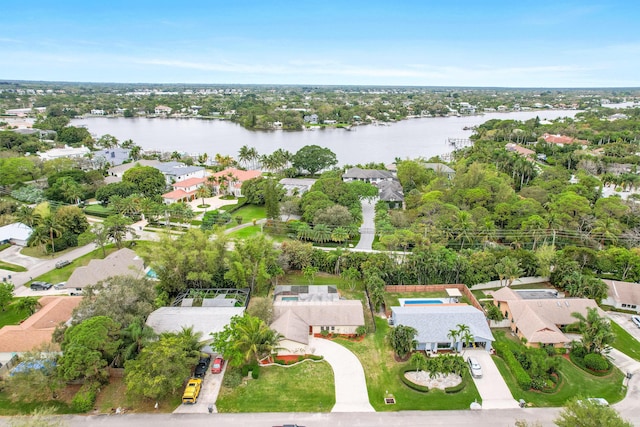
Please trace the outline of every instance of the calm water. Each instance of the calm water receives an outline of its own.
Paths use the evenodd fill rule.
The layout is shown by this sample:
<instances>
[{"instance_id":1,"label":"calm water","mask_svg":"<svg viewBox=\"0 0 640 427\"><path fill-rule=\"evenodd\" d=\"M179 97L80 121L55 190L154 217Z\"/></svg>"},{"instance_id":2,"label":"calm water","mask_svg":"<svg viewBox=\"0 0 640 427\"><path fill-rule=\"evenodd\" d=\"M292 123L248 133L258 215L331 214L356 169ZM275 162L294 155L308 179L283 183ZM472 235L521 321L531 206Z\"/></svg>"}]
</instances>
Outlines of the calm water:
<instances>
[{"instance_id":1,"label":"calm water","mask_svg":"<svg viewBox=\"0 0 640 427\"><path fill-rule=\"evenodd\" d=\"M340 165L373 162L389 163L397 157L404 158L430 157L449 152L453 149L446 142L447 138L468 138L473 132L462 128L475 126L492 119L504 119L525 120L539 116L541 120L552 120L559 117L573 117L579 111L563 110L559 111L534 111L507 113L491 113L480 116L475 116L411 119L385 126L359 126L350 131L342 129L328 129L292 132L278 131L250 131L228 121L218 120L142 118L92 118L72 120L72 125L84 125L95 135L111 134L121 141L131 139L144 149L186 152L192 154L208 153L211 158L217 153L235 157L243 145L256 148L260 154L269 154L280 147L294 153L303 146L313 144L329 148L337 155Z\"/></svg>"}]
</instances>

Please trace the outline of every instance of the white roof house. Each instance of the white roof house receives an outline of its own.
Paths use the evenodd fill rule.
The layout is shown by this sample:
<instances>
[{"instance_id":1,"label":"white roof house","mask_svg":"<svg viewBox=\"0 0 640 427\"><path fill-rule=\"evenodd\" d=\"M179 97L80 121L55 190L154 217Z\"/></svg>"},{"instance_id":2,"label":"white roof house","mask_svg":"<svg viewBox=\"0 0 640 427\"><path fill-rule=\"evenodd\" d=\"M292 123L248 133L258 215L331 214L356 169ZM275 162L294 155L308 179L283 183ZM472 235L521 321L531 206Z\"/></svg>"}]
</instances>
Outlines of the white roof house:
<instances>
[{"instance_id":1,"label":"white roof house","mask_svg":"<svg viewBox=\"0 0 640 427\"><path fill-rule=\"evenodd\" d=\"M455 347L450 336L450 330L456 330L458 324L467 325L473 338L474 343L485 347L488 352L494 339L489 327L488 322L483 312L470 305L456 304L435 305L391 307L393 324L413 327L417 332L418 350L436 352L440 349L449 349ZM463 345L458 341L457 346Z\"/></svg>"},{"instance_id":2,"label":"white roof house","mask_svg":"<svg viewBox=\"0 0 640 427\"><path fill-rule=\"evenodd\" d=\"M66 146L63 148L55 148L42 153L38 153L38 156L43 160L50 160L60 158L75 158L82 157L90 153L90 150L86 147L83 146L79 147L70 147Z\"/></svg>"},{"instance_id":3,"label":"white roof house","mask_svg":"<svg viewBox=\"0 0 640 427\"><path fill-rule=\"evenodd\" d=\"M0 227L0 244L5 243L9 243L14 244L20 246L26 246L27 242L33 231L32 228L22 223L13 223Z\"/></svg>"}]
</instances>

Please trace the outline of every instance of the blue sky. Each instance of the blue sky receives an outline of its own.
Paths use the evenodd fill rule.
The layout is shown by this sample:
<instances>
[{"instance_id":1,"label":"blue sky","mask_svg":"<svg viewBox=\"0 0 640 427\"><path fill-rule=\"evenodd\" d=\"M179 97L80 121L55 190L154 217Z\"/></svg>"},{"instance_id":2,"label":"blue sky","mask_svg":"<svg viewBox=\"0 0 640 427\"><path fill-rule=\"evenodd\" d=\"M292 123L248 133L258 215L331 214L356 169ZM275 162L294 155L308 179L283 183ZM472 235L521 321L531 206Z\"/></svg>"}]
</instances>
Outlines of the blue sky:
<instances>
[{"instance_id":1,"label":"blue sky","mask_svg":"<svg viewBox=\"0 0 640 427\"><path fill-rule=\"evenodd\" d=\"M640 87L640 34L637 21L640 16L640 3L634 0L532 1L429 1L349 1L194 1L47 1L33 0L26 2L3 2L0 18L0 79L110 82L308 84L546 87Z\"/></svg>"}]
</instances>

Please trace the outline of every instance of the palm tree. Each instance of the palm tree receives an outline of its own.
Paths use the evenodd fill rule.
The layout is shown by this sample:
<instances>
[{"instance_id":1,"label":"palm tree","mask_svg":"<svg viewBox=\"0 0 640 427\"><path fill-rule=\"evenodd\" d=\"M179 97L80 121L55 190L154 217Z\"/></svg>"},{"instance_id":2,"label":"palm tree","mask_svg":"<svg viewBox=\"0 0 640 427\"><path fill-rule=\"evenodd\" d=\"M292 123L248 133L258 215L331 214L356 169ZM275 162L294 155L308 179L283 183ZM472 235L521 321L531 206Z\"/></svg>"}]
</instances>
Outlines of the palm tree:
<instances>
[{"instance_id":1,"label":"palm tree","mask_svg":"<svg viewBox=\"0 0 640 427\"><path fill-rule=\"evenodd\" d=\"M578 320L577 325L578 329L582 336L581 342L585 349L589 353L596 353L600 354L607 351L609 346L615 339L615 334L608 319L600 316L597 308L587 308L587 314L585 317L582 313L574 312L571 315Z\"/></svg>"},{"instance_id":2,"label":"palm tree","mask_svg":"<svg viewBox=\"0 0 640 427\"><path fill-rule=\"evenodd\" d=\"M331 234L331 240L338 243L342 243L348 240L349 238L349 234L347 230L343 227L336 227Z\"/></svg>"},{"instance_id":3,"label":"palm tree","mask_svg":"<svg viewBox=\"0 0 640 427\"><path fill-rule=\"evenodd\" d=\"M252 159L250 151L251 150L247 145L243 145L239 150L238 157L238 161L242 164L248 165L250 160Z\"/></svg>"},{"instance_id":4,"label":"palm tree","mask_svg":"<svg viewBox=\"0 0 640 427\"><path fill-rule=\"evenodd\" d=\"M465 347L469 347L473 342L474 338L472 334L471 333L469 326L465 324L457 324L457 325L459 336L464 343Z\"/></svg>"},{"instance_id":5,"label":"palm tree","mask_svg":"<svg viewBox=\"0 0 640 427\"><path fill-rule=\"evenodd\" d=\"M331 238L331 231L328 225L324 224L316 224L313 229L313 240L319 243L324 243L328 242Z\"/></svg>"},{"instance_id":6,"label":"palm tree","mask_svg":"<svg viewBox=\"0 0 640 427\"><path fill-rule=\"evenodd\" d=\"M136 161L140 159L141 157L141 147L137 145L133 145L130 149L130 151L129 156L131 160Z\"/></svg>"},{"instance_id":7,"label":"palm tree","mask_svg":"<svg viewBox=\"0 0 640 427\"><path fill-rule=\"evenodd\" d=\"M49 236L49 240L51 244L52 250L52 254L55 253L55 246L54 239L58 237L62 234L63 229L61 225L57 221L55 215L51 214L44 218L42 222L41 227L45 229Z\"/></svg>"},{"instance_id":8,"label":"palm tree","mask_svg":"<svg viewBox=\"0 0 640 427\"><path fill-rule=\"evenodd\" d=\"M20 297L16 303L16 311L27 311L30 315L33 314L40 305L38 298L34 297Z\"/></svg>"},{"instance_id":9,"label":"palm tree","mask_svg":"<svg viewBox=\"0 0 640 427\"><path fill-rule=\"evenodd\" d=\"M17 221L31 227L37 224L40 219L39 215L35 213L33 208L22 204L14 214Z\"/></svg>"},{"instance_id":10,"label":"palm tree","mask_svg":"<svg viewBox=\"0 0 640 427\"><path fill-rule=\"evenodd\" d=\"M242 357L244 362L248 362L254 359L259 362L261 358L270 355L275 351L277 351L279 343L282 338L280 334L269 328L261 319L251 316L246 316L245 320L237 325L238 327L236 340L232 346Z\"/></svg>"},{"instance_id":11,"label":"palm tree","mask_svg":"<svg viewBox=\"0 0 640 427\"><path fill-rule=\"evenodd\" d=\"M125 361L135 358L146 344L157 337L157 334L148 326L144 322L141 318L137 317L132 323L121 332L122 344L113 362L115 366L122 366Z\"/></svg>"},{"instance_id":12,"label":"palm tree","mask_svg":"<svg viewBox=\"0 0 640 427\"><path fill-rule=\"evenodd\" d=\"M202 205L205 205L205 201L204 199L211 196L211 191L208 187L204 186L200 186L196 191L195 196L202 199Z\"/></svg>"},{"instance_id":13,"label":"palm tree","mask_svg":"<svg viewBox=\"0 0 640 427\"><path fill-rule=\"evenodd\" d=\"M309 225L308 223L303 222L299 222L296 227L296 237L301 240L307 240L311 238L312 234L312 229Z\"/></svg>"},{"instance_id":14,"label":"palm tree","mask_svg":"<svg viewBox=\"0 0 640 427\"><path fill-rule=\"evenodd\" d=\"M455 354L459 350L457 345L460 334L458 329L453 329L448 331L447 337L449 337L452 341L452 346L454 350Z\"/></svg>"},{"instance_id":15,"label":"palm tree","mask_svg":"<svg viewBox=\"0 0 640 427\"><path fill-rule=\"evenodd\" d=\"M425 355L421 352L415 352L411 355L410 362L410 363L416 367L416 374L417 376L419 372L423 370L427 363L427 360Z\"/></svg>"}]
</instances>

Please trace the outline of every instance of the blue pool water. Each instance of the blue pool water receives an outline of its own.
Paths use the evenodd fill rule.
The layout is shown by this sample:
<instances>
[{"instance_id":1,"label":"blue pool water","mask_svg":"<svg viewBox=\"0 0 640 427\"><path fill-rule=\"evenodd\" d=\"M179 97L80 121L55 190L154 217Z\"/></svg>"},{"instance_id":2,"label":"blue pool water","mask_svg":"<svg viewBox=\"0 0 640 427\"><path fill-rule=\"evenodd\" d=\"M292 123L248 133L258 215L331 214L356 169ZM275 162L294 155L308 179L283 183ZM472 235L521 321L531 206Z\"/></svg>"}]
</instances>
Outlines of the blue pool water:
<instances>
[{"instance_id":1,"label":"blue pool water","mask_svg":"<svg viewBox=\"0 0 640 427\"><path fill-rule=\"evenodd\" d=\"M442 300L440 299L405 299L402 301L402 305L406 306L411 305L417 305L436 304L442 304L446 303Z\"/></svg>"},{"instance_id":2,"label":"blue pool water","mask_svg":"<svg viewBox=\"0 0 640 427\"><path fill-rule=\"evenodd\" d=\"M281 298L282 301L298 301L298 297L285 297L287 296Z\"/></svg>"}]
</instances>

